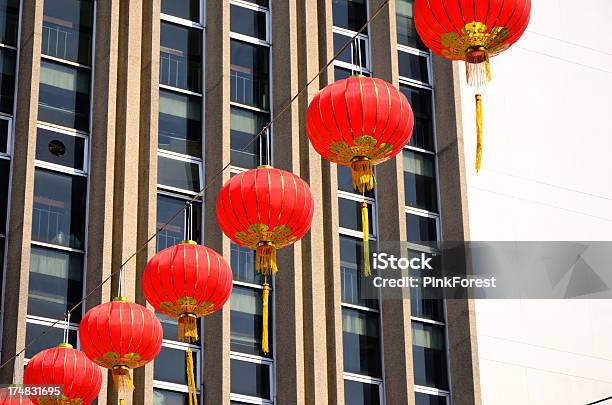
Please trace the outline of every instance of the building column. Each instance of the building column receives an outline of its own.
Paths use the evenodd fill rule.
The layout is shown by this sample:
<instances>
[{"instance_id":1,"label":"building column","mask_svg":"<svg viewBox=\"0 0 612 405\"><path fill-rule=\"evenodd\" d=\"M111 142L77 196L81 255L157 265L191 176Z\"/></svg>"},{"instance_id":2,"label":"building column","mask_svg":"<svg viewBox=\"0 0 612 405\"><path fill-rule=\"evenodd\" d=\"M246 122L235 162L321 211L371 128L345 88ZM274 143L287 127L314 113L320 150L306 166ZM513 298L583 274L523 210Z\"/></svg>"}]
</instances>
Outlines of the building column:
<instances>
[{"instance_id":1,"label":"building column","mask_svg":"<svg viewBox=\"0 0 612 405\"><path fill-rule=\"evenodd\" d=\"M462 66L434 56L433 61L433 70L435 93L435 110L436 136L439 173L442 232L443 240L454 241L470 241L465 162L464 157L463 126L461 121L460 78ZM452 403L456 405L480 405L481 401L475 306L474 301L466 299L446 300L449 363Z\"/></svg>"},{"instance_id":2,"label":"building column","mask_svg":"<svg viewBox=\"0 0 612 405\"><path fill-rule=\"evenodd\" d=\"M317 78L301 96L297 103L299 109L300 175L309 185L314 196L315 208L311 229L302 240L302 264L304 335L304 361L305 387L309 387L306 391L305 403L309 405L326 405L330 403L328 398L327 355L327 342L326 329L320 326L326 324L328 310L334 310L334 308L327 308L325 296L326 285L325 280L325 255L325 235L323 213L324 212L322 158L311 146L306 131L306 113L309 103L319 90L319 82ZM302 89L319 71L318 20L317 0L306 0L297 3L298 76L298 86Z\"/></svg>"},{"instance_id":3,"label":"building column","mask_svg":"<svg viewBox=\"0 0 612 405\"><path fill-rule=\"evenodd\" d=\"M95 52L93 63L95 74L92 91L92 129L90 139L91 150L90 157L88 216L86 272L85 289L88 294L112 273L113 209L114 169L115 148L116 114L118 46L119 38L119 0L110 0L105 2L96 2L96 13ZM83 305L85 311L111 299L110 282L106 284L91 294ZM106 375L98 399L99 403L106 403L107 388Z\"/></svg>"},{"instance_id":4,"label":"building column","mask_svg":"<svg viewBox=\"0 0 612 405\"><path fill-rule=\"evenodd\" d=\"M34 163L36 151L36 121L37 121L42 35L43 2L23 1L22 5L18 71L18 82L16 92L17 104L14 121L15 130L10 194L9 202L10 212L8 220L6 268L4 284L4 297L2 341L2 364L12 358L26 346L26 326L30 261L34 179ZM21 383L23 378L24 358L26 354L22 353L0 371L1 384Z\"/></svg>"},{"instance_id":5,"label":"building column","mask_svg":"<svg viewBox=\"0 0 612 405\"><path fill-rule=\"evenodd\" d=\"M276 402L280 404L305 405L305 394L304 347L302 253L302 242L298 241L293 245L279 250L277 258L279 271L275 277L275 332ZM298 91L298 59L297 0L272 0L272 50L273 104L272 113L277 114ZM273 151L280 151L274 155L274 166L280 169L300 174L300 149L299 106L294 102L273 125Z\"/></svg>"},{"instance_id":6,"label":"building column","mask_svg":"<svg viewBox=\"0 0 612 405\"><path fill-rule=\"evenodd\" d=\"M117 270L132 255L137 251L138 201L139 173L140 103L142 24L143 1L139 0L119 0L119 39L117 80L115 152L114 200L112 270ZM123 294L132 301L136 300L137 269L136 260L132 259L123 269L125 276L125 290ZM138 390L152 388L152 365L135 372L135 381ZM108 405L117 403L117 392L113 389L108 389ZM111 290L111 297L117 296L118 275L112 279ZM150 374L151 385L142 382L147 379L143 374ZM127 398L127 405L137 403L131 398Z\"/></svg>"},{"instance_id":7,"label":"building column","mask_svg":"<svg viewBox=\"0 0 612 405\"><path fill-rule=\"evenodd\" d=\"M330 404L344 405L343 330L342 325L341 288L340 255L339 220L337 166L324 159L321 164L322 192L323 207L327 207L320 214L323 221L324 257L325 297L326 322L327 370L328 398ZM332 3L325 0L318 0L318 32L319 54L319 69L323 68L334 55L332 25L333 27ZM334 82L334 69L332 64L319 78L319 86L312 86L308 92L311 98L321 88Z\"/></svg>"},{"instance_id":8,"label":"building column","mask_svg":"<svg viewBox=\"0 0 612 405\"><path fill-rule=\"evenodd\" d=\"M385 397L388 404L415 404L412 349L412 337L409 290L403 289L395 292L384 289L381 302ZM395 158L376 166L377 190L378 238L379 242L407 241L405 214L403 170L403 158L401 154ZM391 1L378 15L370 25L370 36L372 56L372 75L399 87L399 79L397 55L396 18L395 3ZM370 0L369 7L371 16L385 0Z\"/></svg>"},{"instance_id":9,"label":"building column","mask_svg":"<svg viewBox=\"0 0 612 405\"><path fill-rule=\"evenodd\" d=\"M229 263L231 259L230 241L223 233L217 223L215 213L217 197L222 185L229 180L230 176L228 169L220 177L218 174L230 160L230 9L228 1L206 1L205 110L205 181L209 186L204 195L204 225L205 245L222 254ZM204 318L203 374L204 382L203 395L205 404L230 405L230 318L231 306L229 302L220 310Z\"/></svg>"}]
</instances>

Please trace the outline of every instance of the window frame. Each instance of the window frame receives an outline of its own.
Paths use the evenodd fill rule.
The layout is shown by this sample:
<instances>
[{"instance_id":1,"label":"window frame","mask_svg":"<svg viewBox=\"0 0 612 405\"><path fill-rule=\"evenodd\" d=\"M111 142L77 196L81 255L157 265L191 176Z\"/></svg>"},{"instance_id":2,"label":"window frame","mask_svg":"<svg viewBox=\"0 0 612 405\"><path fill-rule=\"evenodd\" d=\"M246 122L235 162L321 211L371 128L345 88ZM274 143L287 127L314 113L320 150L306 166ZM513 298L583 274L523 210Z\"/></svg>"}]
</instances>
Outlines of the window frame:
<instances>
[{"instance_id":1,"label":"window frame","mask_svg":"<svg viewBox=\"0 0 612 405\"><path fill-rule=\"evenodd\" d=\"M204 164L202 159L180 154L174 152L157 149L157 158L163 158L177 161L185 163L194 164L198 166L198 184L199 189L195 191L165 185L158 182L157 187L158 191L162 190L192 197L198 195L201 190L202 190L204 178Z\"/></svg>"},{"instance_id":2,"label":"window frame","mask_svg":"<svg viewBox=\"0 0 612 405\"><path fill-rule=\"evenodd\" d=\"M89 170L89 163L90 149L89 135L80 131L70 128L63 127L47 123L42 121L37 123L36 128L58 133L83 139L84 141L83 170L72 168L66 166L35 159L35 167L38 167L59 172L83 177L87 177Z\"/></svg>"},{"instance_id":3,"label":"window frame","mask_svg":"<svg viewBox=\"0 0 612 405\"><path fill-rule=\"evenodd\" d=\"M166 348L185 352L189 349L191 349L193 357L196 358L200 367L194 367L195 371L196 391L198 395L201 393L201 384L197 383L202 380L202 367L204 359L202 347L201 345L185 343L172 340L162 339L162 348ZM183 393L189 393L189 386L175 383L168 382L161 380L157 380L153 379L153 388L156 388ZM153 363L153 367L155 367L155 363Z\"/></svg>"},{"instance_id":4,"label":"window frame","mask_svg":"<svg viewBox=\"0 0 612 405\"><path fill-rule=\"evenodd\" d=\"M345 372L343 374L343 380L346 380L363 384L367 384L374 385L378 386L379 390L379 401L380 405L385 405L384 396L384 380L382 379L367 376L363 375ZM381 363L383 362L382 353L381 349ZM384 377L384 371L383 373L383 379ZM382 345L382 338L381 343Z\"/></svg>"},{"instance_id":5,"label":"window frame","mask_svg":"<svg viewBox=\"0 0 612 405\"><path fill-rule=\"evenodd\" d=\"M47 327L64 331L66 328L66 322L48 318L31 315L26 315L26 324L30 324ZM70 322L68 326L69 331L75 332L77 337L77 344L76 349L80 351L80 340L78 336L78 330L79 324ZM30 358L25 358L25 350L24 353L24 366L29 362Z\"/></svg>"},{"instance_id":6,"label":"window frame","mask_svg":"<svg viewBox=\"0 0 612 405\"><path fill-rule=\"evenodd\" d=\"M360 55L365 58L365 66L361 66L343 61L339 60L334 60L334 65L342 68L357 72L361 71L364 75L368 76L372 73L371 69L370 42L369 36L361 33L357 35L358 44L361 46L361 41L365 41L364 45L366 50L365 55ZM335 26L334 26L332 28L332 43L333 41L333 34L338 34L346 38L346 42L350 41L351 38L358 32ZM352 61L355 61L355 55L353 55L351 50ZM349 47L345 52L350 49L353 47Z\"/></svg>"},{"instance_id":7,"label":"window frame","mask_svg":"<svg viewBox=\"0 0 612 405\"><path fill-rule=\"evenodd\" d=\"M276 389L274 375L275 377L275 364L274 357L268 359L268 358L232 351L230 351L230 365L232 360L236 360L255 364L259 364L267 366L269 371L270 391L270 399L249 396L241 394L230 393L230 401L236 401L252 404L260 404L271 405L275 403Z\"/></svg>"}]
</instances>

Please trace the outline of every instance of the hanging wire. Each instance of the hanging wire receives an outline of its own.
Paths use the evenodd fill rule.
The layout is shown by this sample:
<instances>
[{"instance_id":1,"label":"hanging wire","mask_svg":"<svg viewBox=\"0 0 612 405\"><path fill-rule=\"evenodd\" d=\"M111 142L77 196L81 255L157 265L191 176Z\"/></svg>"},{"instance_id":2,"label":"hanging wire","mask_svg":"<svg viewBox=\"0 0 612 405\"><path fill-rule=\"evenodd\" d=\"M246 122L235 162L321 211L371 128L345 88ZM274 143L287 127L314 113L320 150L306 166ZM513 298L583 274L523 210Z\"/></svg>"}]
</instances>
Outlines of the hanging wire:
<instances>
[{"instance_id":1,"label":"hanging wire","mask_svg":"<svg viewBox=\"0 0 612 405\"><path fill-rule=\"evenodd\" d=\"M312 78L272 117L271 121L262 128L239 152L245 152L251 145L265 134L269 137L269 129L291 106L308 88L313 83L323 74L371 23L389 3L392 0L385 0L375 11L369 19L364 24L353 36L349 41L344 44L316 75ZM139 254L147 248L150 242L154 239L183 212L187 206L178 210L152 235L131 255L114 271L83 297L83 299L73 305L67 312L70 314L78 308L91 296L110 280L119 273L120 280L125 266ZM58 319L29 341L23 348L0 365L0 370L14 360L28 349L37 341L49 332L51 328L56 326L63 321ZM188 202L192 203L205 193L212 184L216 182L231 165L231 160L213 176L209 180L200 191L193 196Z\"/></svg>"},{"instance_id":2,"label":"hanging wire","mask_svg":"<svg viewBox=\"0 0 612 405\"><path fill-rule=\"evenodd\" d=\"M63 342L64 344L68 344L69 333L69 329L71 313L72 312L66 311L65 316L65 325L63 338Z\"/></svg>"}]
</instances>

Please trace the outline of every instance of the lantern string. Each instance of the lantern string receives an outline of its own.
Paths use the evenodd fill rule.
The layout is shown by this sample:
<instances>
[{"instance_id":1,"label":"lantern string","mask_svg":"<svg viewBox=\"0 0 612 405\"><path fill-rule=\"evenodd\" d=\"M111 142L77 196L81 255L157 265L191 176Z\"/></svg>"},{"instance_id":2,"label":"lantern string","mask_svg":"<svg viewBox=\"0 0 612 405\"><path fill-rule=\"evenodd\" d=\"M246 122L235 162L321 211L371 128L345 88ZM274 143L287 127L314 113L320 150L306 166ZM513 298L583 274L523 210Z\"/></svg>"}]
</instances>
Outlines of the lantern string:
<instances>
[{"instance_id":1,"label":"lantern string","mask_svg":"<svg viewBox=\"0 0 612 405\"><path fill-rule=\"evenodd\" d=\"M296 100L334 63L370 24L383 10L389 4L391 0L384 0L363 25L334 55L320 70L317 74L313 77L282 107L273 116L269 123L264 126L239 152L245 151L265 134L269 137L269 131L275 122L286 113ZM146 249L153 240L182 213L187 209L187 205L178 210L153 234L114 271L113 271L89 292L78 302L73 305L67 312L69 314L76 310L109 281L114 277L119 276L119 292L122 293L122 285L125 281L124 270L125 266ZM38 335L28 341L26 345L14 355L9 358L0 365L0 370L12 362L52 329L62 322L61 318L46 326ZM187 203L195 203L232 165L232 160L230 157L230 161L211 177L201 190L194 195Z\"/></svg>"},{"instance_id":2,"label":"lantern string","mask_svg":"<svg viewBox=\"0 0 612 405\"><path fill-rule=\"evenodd\" d=\"M68 311L66 311L65 316L65 324L64 331L63 342L64 344L68 344L69 332L69 328L71 313Z\"/></svg>"}]
</instances>

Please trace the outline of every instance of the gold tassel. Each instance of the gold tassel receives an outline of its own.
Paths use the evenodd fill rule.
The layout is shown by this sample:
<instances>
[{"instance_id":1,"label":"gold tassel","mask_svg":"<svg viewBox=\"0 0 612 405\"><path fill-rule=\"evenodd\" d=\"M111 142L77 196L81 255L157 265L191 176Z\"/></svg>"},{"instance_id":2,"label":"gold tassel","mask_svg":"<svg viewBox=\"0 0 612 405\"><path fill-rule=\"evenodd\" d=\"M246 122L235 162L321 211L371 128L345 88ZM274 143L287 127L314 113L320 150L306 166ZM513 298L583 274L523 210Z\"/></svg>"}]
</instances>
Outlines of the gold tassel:
<instances>
[{"instance_id":1,"label":"gold tassel","mask_svg":"<svg viewBox=\"0 0 612 405\"><path fill-rule=\"evenodd\" d=\"M187 349L185 354L186 356L186 369L187 375L188 389L189 405L197 405L198 403L196 391L196 386L194 368L194 364L192 352L190 349Z\"/></svg>"},{"instance_id":2,"label":"gold tassel","mask_svg":"<svg viewBox=\"0 0 612 405\"><path fill-rule=\"evenodd\" d=\"M486 86L491 80L491 71L489 57L487 50L481 46L476 46L469 49L466 53L465 57L467 82L469 86L478 88Z\"/></svg>"},{"instance_id":3,"label":"gold tassel","mask_svg":"<svg viewBox=\"0 0 612 405\"><path fill-rule=\"evenodd\" d=\"M262 316L263 320L262 331L262 349L263 353L268 354L269 352L269 335L268 331L269 323L269 300L270 286L266 281L263 285L262 304Z\"/></svg>"},{"instance_id":4,"label":"gold tassel","mask_svg":"<svg viewBox=\"0 0 612 405\"><path fill-rule=\"evenodd\" d=\"M369 228L368 207L366 202L362 200L361 205L362 222L363 236L363 276L367 277L371 276L371 273L369 257Z\"/></svg>"},{"instance_id":5,"label":"gold tassel","mask_svg":"<svg viewBox=\"0 0 612 405\"><path fill-rule=\"evenodd\" d=\"M482 152L483 121L482 97L479 93L476 96L476 118L477 138L476 161L476 171L478 174L481 168Z\"/></svg>"},{"instance_id":6,"label":"gold tassel","mask_svg":"<svg viewBox=\"0 0 612 405\"><path fill-rule=\"evenodd\" d=\"M120 400L120 404L125 404L125 398L130 395L135 388L132 380L130 374L130 369L125 366L115 366L112 370L112 375L115 388L118 393L118 396Z\"/></svg>"},{"instance_id":7,"label":"gold tassel","mask_svg":"<svg viewBox=\"0 0 612 405\"><path fill-rule=\"evenodd\" d=\"M278 270L276 262L276 249L272 242L261 242L256 249L256 270L265 276L270 276L277 272Z\"/></svg>"},{"instance_id":8,"label":"gold tassel","mask_svg":"<svg viewBox=\"0 0 612 405\"><path fill-rule=\"evenodd\" d=\"M374 185L374 181L373 168L371 160L365 157L357 157L352 160L351 164L352 174L352 180L353 186L355 190L362 194L366 192L373 189Z\"/></svg>"},{"instance_id":9,"label":"gold tassel","mask_svg":"<svg viewBox=\"0 0 612 405\"><path fill-rule=\"evenodd\" d=\"M191 314L182 314L178 320L178 340L187 343L193 343L198 341L197 323L197 319L195 315Z\"/></svg>"}]
</instances>

